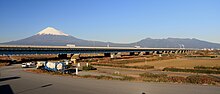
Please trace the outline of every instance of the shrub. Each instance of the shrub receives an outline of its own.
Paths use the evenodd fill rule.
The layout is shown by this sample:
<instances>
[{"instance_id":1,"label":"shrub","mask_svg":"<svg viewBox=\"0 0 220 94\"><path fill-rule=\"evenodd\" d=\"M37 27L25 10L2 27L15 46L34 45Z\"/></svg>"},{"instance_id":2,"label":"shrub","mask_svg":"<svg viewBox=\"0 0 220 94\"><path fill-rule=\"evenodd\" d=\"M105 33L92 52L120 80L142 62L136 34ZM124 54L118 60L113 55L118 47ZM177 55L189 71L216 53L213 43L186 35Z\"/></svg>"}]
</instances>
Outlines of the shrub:
<instances>
[{"instance_id":1,"label":"shrub","mask_svg":"<svg viewBox=\"0 0 220 94\"><path fill-rule=\"evenodd\" d=\"M186 82L186 78L178 76L170 76L172 77L168 77L168 80L172 82L185 83Z\"/></svg>"},{"instance_id":2,"label":"shrub","mask_svg":"<svg viewBox=\"0 0 220 94\"><path fill-rule=\"evenodd\" d=\"M112 63L117 64L126 64L133 63L144 62L146 60L144 59L136 59L132 60L124 60L112 61Z\"/></svg>"},{"instance_id":3,"label":"shrub","mask_svg":"<svg viewBox=\"0 0 220 94\"><path fill-rule=\"evenodd\" d=\"M3 66L7 66L11 64L9 63L0 63L0 67Z\"/></svg>"},{"instance_id":4,"label":"shrub","mask_svg":"<svg viewBox=\"0 0 220 94\"><path fill-rule=\"evenodd\" d=\"M138 74L141 76L139 77L144 77L144 78L148 77L149 78L163 78L168 76L165 74L156 74L150 73L146 72L148 73Z\"/></svg>"},{"instance_id":5,"label":"shrub","mask_svg":"<svg viewBox=\"0 0 220 94\"><path fill-rule=\"evenodd\" d=\"M90 65L88 66L83 66L82 69L87 71L90 70L96 70L96 68Z\"/></svg>"},{"instance_id":6,"label":"shrub","mask_svg":"<svg viewBox=\"0 0 220 94\"><path fill-rule=\"evenodd\" d=\"M220 71L213 70L209 70L195 69L186 69L172 68L164 68L163 71L167 71L180 72L187 72L196 73L200 73L213 74L220 74Z\"/></svg>"},{"instance_id":7,"label":"shrub","mask_svg":"<svg viewBox=\"0 0 220 94\"><path fill-rule=\"evenodd\" d=\"M126 68L130 68L141 69L153 69L155 67L153 66L148 65L138 66L129 66L123 65L109 64L94 64L92 65L103 66L116 67Z\"/></svg>"},{"instance_id":8,"label":"shrub","mask_svg":"<svg viewBox=\"0 0 220 94\"><path fill-rule=\"evenodd\" d=\"M168 80L168 78L166 74L160 74L146 73L142 73L144 74L139 74L140 76L143 80L143 81L150 82L167 82Z\"/></svg>"},{"instance_id":9,"label":"shrub","mask_svg":"<svg viewBox=\"0 0 220 94\"><path fill-rule=\"evenodd\" d=\"M88 75L82 75L84 76L79 76L77 77L88 78L92 78L99 79L112 80L120 80L118 78L114 78L110 76L100 75L101 76Z\"/></svg>"},{"instance_id":10,"label":"shrub","mask_svg":"<svg viewBox=\"0 0 220 94\"><path fill-rule=\"evenodd\" d=\"M115 79L113 77L109 76L102 75L100 76L96 76L97 79L103 79L110 80Z\"/></svg>"},{"instance_id":11,"label":"shrub","mask_svg":"<svg viewBox=\"0 0 220 94\"><path fill-rule=\"evenodd\" d=\"M215 84L216 82L220 82L220 80L217 78L212 77L208 76L201 75L203 76L199 75L192 75L194 76L189 76L186 78L186 82L190 83L199 84Z\"/></svg>"},{"instance_id":12,"label":"shrub","mask_svg":"<svg viewBox=\"0 0 220 94\"><path fill-rule=\"evenodd\" d=\"M128 67L139 69L153 69L155 67L153 66L148 65L145 65L141 66L130 66Z\"/></svg>"},{"instance_id":13,"label":"shrub","mask_svg":"<svg viewBox=\"0 0 220 94\"><path fill-rule=\"evenodd\" d=\"M122 76L124 77L119 80L125 80L130 81L135 80L135 78L130 76Z\"/></svg>"},{"instance_id":14,"label":"shrub","mask_svg":"<svg viewBox=\"0 0 220 94\"><path fill-rule=\"evenodd\" d=\"M84 59L79 61L83 62L97 62L99 60L91 59Z\"/></svg>"},{"instance_id":15,"label":"shrub","mask_svg":"<svg viewBox=\"0 0 220 94\"><path fill-rule=\"evenodd\" d=\"M199 66L195 66L194 69L205 69L216 70L220 70L220 67L211 67Z\"/></svg>"}]
</instances>

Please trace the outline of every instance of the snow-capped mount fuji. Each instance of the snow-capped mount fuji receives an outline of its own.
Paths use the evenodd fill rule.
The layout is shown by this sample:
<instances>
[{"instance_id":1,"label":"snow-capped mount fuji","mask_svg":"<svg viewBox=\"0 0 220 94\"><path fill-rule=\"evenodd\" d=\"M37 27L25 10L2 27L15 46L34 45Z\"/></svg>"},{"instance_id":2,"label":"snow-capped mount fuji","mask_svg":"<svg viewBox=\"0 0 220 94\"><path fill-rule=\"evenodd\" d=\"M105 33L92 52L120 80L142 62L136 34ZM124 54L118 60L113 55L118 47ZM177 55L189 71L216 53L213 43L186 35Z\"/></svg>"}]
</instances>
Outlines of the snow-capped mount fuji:
<instances>
[{"instance_id":1,"label":"snow-capped mount fuji","mask_svg":"<svg viewBox=\"0 0 220 94\"><path fill-rule=\"evenodd\" d=\"M54 46L65 46L67 44L74 44L78 46L104 46L108 45L104 42L92 41L87 40L79 39L70 35L63 33L63 32L52 27L48 27L46 28L34 35L30 37L23 39L15 41L5 42L7 43L3 43L1 44L18 45L44 45L51 46L49 45Z\"/></svg>"},{"instance_id":2,"label":"snow-capped mount fuji","mask_svg":"<svg viewBox=\"0 0 220 94\"><path fill-rule=\"evenodd\" d=\"M56 29L52 27L48 27L38 33L36 34L39 35L58 35L69 36L69 35L64 33L59 30Z\"/></svg>"}]
</instances>

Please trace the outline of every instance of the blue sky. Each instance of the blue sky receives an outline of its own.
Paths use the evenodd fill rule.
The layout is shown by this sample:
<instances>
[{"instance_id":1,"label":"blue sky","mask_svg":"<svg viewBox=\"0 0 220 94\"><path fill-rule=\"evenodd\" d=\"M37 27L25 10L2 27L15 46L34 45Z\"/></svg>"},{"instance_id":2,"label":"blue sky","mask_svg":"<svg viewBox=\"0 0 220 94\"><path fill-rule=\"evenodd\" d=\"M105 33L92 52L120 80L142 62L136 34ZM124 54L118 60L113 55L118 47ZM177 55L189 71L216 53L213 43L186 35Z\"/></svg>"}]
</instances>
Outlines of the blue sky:
<instances>
[{"instance_id":1,"label":"blue sky","mask_svg":"<svg viewBox=\"0 0 220 94\"><path fill-rule=\"evenodd\" d=\"M48 26L56 28L66 33L81 39L96 40L100 41L113 42L124 43L135 42L148 37L153 38L166 38L170 37L179 38L195 38L212 42L220 43L220 0L0 0L0 42L4 42L14 40L25 38L33 35L37 33Z\"/></svg>"}]
</instances>

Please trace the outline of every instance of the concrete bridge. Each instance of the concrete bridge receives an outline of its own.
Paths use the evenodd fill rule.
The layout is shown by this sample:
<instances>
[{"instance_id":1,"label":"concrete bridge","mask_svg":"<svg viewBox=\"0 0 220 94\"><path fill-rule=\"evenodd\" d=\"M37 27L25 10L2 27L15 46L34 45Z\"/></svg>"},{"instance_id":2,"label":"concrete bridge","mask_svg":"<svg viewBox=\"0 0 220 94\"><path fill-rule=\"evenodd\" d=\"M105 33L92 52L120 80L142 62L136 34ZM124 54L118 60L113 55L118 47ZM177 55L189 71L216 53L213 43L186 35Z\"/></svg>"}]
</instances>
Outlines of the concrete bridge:
<instances>
[{"instance_id":1,"label":"concrete bridge","mask_svg":"<svg viewBox=\"0 0 220 94\"><path fill-rule=\"evenodd\" d=\"M0 55L3 56L7 55L8 56L19 55L23 55L42 54L56 54L61 58L70 57L71 59L71 61L76 62L79 58L80 60L80 54L85 54L98 53L96 54L102 53L104 57L108 57L115 58L121 57L123 54L124 53L128 53L127 55L139 55L158 54L163 54L167 53L172 54L190 53L194 51L195 51L195 49L179 48L145 48L119 47L80 47L62 46L42 46L24 45L0 45Z\"/></svg>"},{"instance_id":2,"label":"concrete bridge","mask_svg":"<svg viewBox=\"0 0 220 94\"><path fill-rule=\"evenodd\" d=\"M129 52L132 54L135 52L137 52L141 54L150 53L155 53L159 54L166 53L185 53L190 52L195 50L196 49L178 48L141 48L123 47L80 47L62 46L41 46L23 45L0 45L0 55L20 55L37 54L75 54L92 53L114 53L125 52Z\"/></svg>"}]
</instances>

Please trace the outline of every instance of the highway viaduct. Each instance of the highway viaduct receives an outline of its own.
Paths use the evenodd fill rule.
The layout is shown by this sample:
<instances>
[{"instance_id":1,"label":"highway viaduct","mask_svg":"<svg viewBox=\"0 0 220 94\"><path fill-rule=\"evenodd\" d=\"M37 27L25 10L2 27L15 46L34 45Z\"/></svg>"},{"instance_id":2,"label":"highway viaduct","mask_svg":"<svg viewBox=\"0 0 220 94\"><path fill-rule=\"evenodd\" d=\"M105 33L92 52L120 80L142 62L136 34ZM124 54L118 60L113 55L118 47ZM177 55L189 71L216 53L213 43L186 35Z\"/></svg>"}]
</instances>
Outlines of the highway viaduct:
<instances>
[{"instance_id":1,"label":"highway viaduct","mask_svg":"<svg viewBox=\"0 0 220 94\"><path fill-rule=\"evenodd\" d=\"M0 45L0 55L5 55L9 56L14 55L21 55L40 54L57 54L59 58L60 57L69 55L74 59L80 58L79 57L80 54L98 53L102 53L107 57L117 57L122 55L120 54L125 52L127 53L131 53L128 55L140 54L138 55L151 54L155 54L172 53L176 53L174 54L183 53L190 53L195 51L195 49L185 48L144 48L126 47L80 47L62 46L42 46L24 45Z\"/></svg>"},{"instance_id":2,"label":"highway viaduct","mask_svg":"<svg viewBox=\"0 0 220 94\"><path fill-rule=\"evenodd\" d=\"M142 48L124 47L79 47L81 46L77 47L61 46L41 46L23 45L0 45L0 55L20 55L37 54L75 54L92 53L111 53L128 52L132 52L130 53L136 52L159 53L185 53L195 51L195 49L185 48Z\"/></svg>"}]
</instances>

